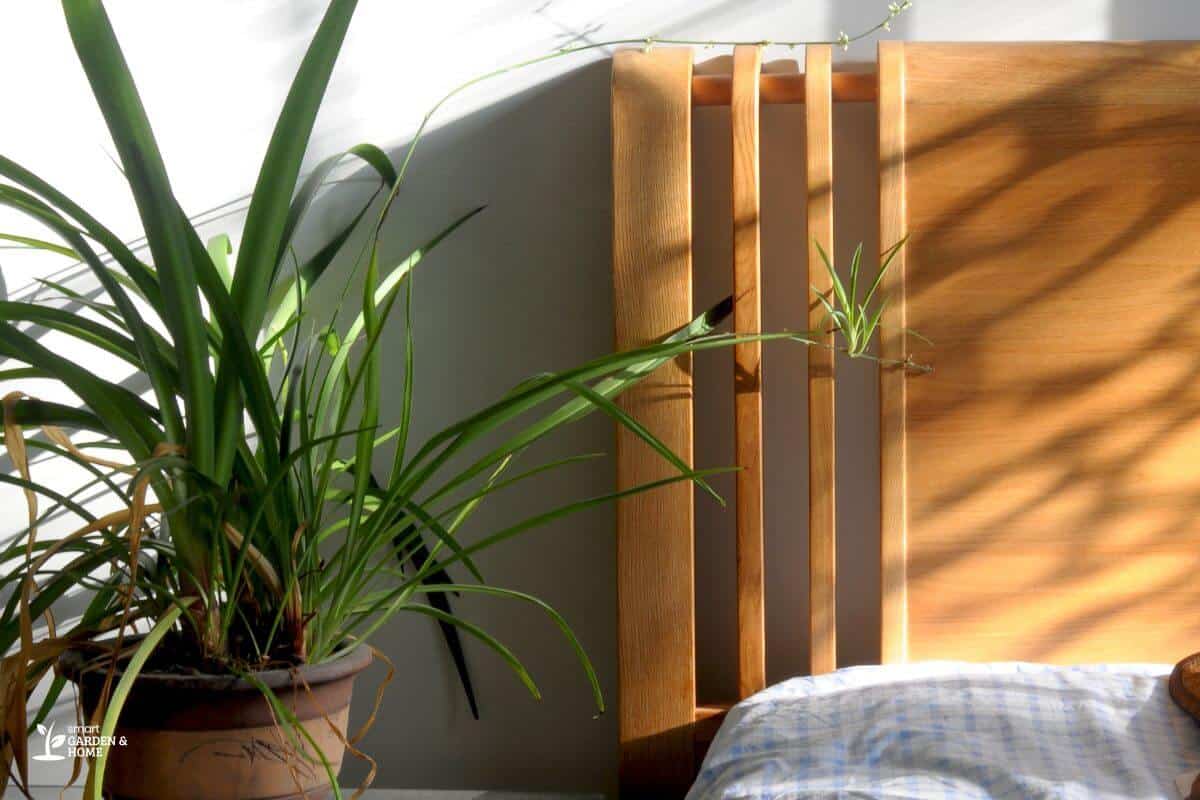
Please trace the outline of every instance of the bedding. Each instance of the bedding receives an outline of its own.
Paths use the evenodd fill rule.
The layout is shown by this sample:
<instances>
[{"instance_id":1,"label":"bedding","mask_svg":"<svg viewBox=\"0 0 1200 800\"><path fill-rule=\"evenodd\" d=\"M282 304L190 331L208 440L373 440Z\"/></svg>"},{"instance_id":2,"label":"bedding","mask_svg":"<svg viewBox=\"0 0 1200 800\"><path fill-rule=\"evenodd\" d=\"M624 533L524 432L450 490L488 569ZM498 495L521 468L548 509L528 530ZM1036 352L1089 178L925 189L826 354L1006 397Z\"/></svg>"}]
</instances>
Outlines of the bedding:
<instances>
[{"instance_id":1,"label":"bedding","mask_svg":"<svg viewBox=\"0 0 1200 800\"><path fill-rule=\"evenodd\" d=\"M1181 797L1175 779L1200 767L1200 728L1170 700L1167 687L1168 666L1154 665L1059 667L1021 663L979 664L931 662L907 665L856 667L821 676L792 679L764 690L732 708L712 744L687 800L796 800L814 798L853 798L899 800L1080 798L1086 800Z\"/></svg>"}]
</instances>

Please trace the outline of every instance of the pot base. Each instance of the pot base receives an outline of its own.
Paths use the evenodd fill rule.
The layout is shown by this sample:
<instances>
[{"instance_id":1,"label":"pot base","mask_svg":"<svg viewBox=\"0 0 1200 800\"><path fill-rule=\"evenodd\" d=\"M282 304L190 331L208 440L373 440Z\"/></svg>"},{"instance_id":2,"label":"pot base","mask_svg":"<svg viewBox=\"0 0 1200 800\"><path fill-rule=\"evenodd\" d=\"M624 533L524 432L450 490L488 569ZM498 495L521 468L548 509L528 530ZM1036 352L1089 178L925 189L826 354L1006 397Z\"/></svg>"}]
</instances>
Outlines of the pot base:
<instances>
[{"instance_id":1,"label":"pot base","mask_svg":"<svg viewBox=\"0 0 1200 800\"><path fill-rule=\"evenodd\" d=\"M108 749L104 796L119 800L326 800L333 796L329 775L310 743L295 731L281 728L267 698L251 683L228 676L143 674L135 681L115 731L115 744ZM343 760L353 680L372 661L369 649L360 648L341 658L288 671L258 672L257 677L300 724L325 757L335 778ZM62 673L80 686L85 715L91 719L106 675L103 669L83 669L84 655L69 651L59 660Z\"/></svg>"},{"instance_id":2,"label":"pot base","mask_svg":"<svg viewBox=\"0 0 1200 800\"><path fill-rule=\"evenodd\" d=\"M127 742L110 750L104 787L116 797L128 800L281 800L306 796L325 798L331 796L327 773L306 741L305 757L290 744L287 733L274 726L214 730L157 730L117 728L117 737ZM348 705L329 715L301 722L328 760L334 776L340 771L344 748L339 734L344 737L348 719Z\"/></svg>"}]
</instances>

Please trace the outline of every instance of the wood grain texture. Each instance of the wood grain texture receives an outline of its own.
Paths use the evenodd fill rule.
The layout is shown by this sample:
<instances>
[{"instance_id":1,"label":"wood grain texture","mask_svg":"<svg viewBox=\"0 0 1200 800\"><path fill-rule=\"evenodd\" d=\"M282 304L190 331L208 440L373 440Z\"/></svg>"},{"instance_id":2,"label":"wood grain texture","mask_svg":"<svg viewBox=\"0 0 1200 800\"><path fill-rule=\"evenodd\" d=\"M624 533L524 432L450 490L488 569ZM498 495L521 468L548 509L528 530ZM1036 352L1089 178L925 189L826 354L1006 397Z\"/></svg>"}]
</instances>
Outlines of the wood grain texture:
<instances>
[{"instance_id":1,"label":"wood grain texture","mask_svg":"<svg viewBox=\"0 0 1200 800\"><path fill-rule=\"evenodd\" d=\"M880 409L881 521L881 662L885 664L906 660L907 624L906 575L906 543L905 402L906 380L903 370L881 365L879 376ZM905 184L904 95L905 79L904 42L884 41L878 47L879 88L878 123L880 174L880 247L886 249L900 241L907 233ZM884 313L880 335L880 357L901 362L906 354L904 284L907 247L896 256L881 286L882 294L890 300Z\"/></svg>"},{"instance_id":2,"label":"wood grain texture","mask_svg":"<svg viewBox=\"0 0 1200 800\"><path fill-rule=\"evenodd\" d=\"M764 542L763 523L762 348L760 341L734 345L735 417L736 502L737 603L738 623L738 695L743 698L765 688ZM733 95L731 107L734 330L738 333L761 332L760 184L759 167L759 76L761 65L761 48L753 45L736 46L733 58Z\"/></svg>"},{"instance_id":3,"label":"wood grain texture","mask_svg":"<svg viewBox=\"0 0 1200 800\"><path fill-rule=\"evenodd\" d=\"M800 104L805 102L805 75L793 73L761 74L759 80L761 104ZM834 102L874 102L877 98L877 79L874 72L856 73L847 72L832 74L832 98ZM727 75L696 75L693 79L693 104L699 106L730 105L732 98L732 77Z\"/></svg>"},{"instance_id":4,"label":"wood grain texture","mask_svg":"<svg viewBox=\"0 0 1200 800\"><path fill-rule=\"evenodd\" d=\"M906 578L907 653L910 658L1024 659L1050 662L1175 661L1195 649L1200 629L1200 468L1200 269L1200 44L1155 42L1107 44L965 45L910 44L891 48L881 64L881 154L886 182L883 245L893 240L906 219L912 236L903 268L904 318L891 320L892 331L906 323L937 343L931 348L910 339L913 357L936 367L932 375L889 378L884 414L885 539L894 549L905 541L904 570L889 569L891 580ZM898 200L893 157L901 151L903 193ZM902 356L904 351L893 332L885 355ZM885 605L885 625L896 626L898 611Z\"/></svg>"},{"instance_id":5,"label":"wood grain texture","mask_svg":"<svg viewBox=\"0 0 1200 800\"><path fill-rule=\"evenodd\" d=\"M823 306L814 300L809 305L808 329L823 332L817 342L827 347L813 346L808 349L809 502L810 672L817 675L837 669L836 640L835 415L834 339ZM832 281L817 252L817 242L829 253L834 253L832 105L831 78L832 49L825 44L806 48L806 141L808 280L801 283L824 295L832 292Z\"/></svg>"},{"instance_id":6,"label":"wood grain texture","mask_svg":"<svg viewBox=\"0 0 1200 800\"><path fill-rule=\"evenodd\" d=\"M623 797L681 797L694 776L693 728L695 711L694 515L691 484L679 483L618 501L617 514L620 777ZM657 48L650 52L621 51L613 59L612 108L614 216L613 253L615 340L618 351L652 342L685 324L692 316L691 106L692 55L689 49ZM691 358L682 358L662 368L619 399L623 407L690 464L693 448ZM673 468L623 427L617 427L617 488L626 489L675 474Z\"/></svg>"}]
</instances>

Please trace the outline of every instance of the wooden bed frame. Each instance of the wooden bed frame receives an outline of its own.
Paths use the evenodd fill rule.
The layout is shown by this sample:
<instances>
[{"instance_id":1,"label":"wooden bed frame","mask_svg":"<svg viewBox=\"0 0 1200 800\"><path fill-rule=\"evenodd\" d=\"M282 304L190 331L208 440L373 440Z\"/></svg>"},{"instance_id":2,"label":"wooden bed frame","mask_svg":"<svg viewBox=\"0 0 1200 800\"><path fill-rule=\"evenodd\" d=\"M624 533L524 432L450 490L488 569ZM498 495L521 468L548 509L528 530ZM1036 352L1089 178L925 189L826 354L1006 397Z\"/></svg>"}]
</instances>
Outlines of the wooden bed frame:
<instances>
[{"instance_id":1,"label":"wooden bed frame","mask_svg":"<svg viewBox=\"0 0 1200 800\"><path fill-rule=\"evenodd\" d=\"M832 74L829 47L809 47L804 75L760 75L759 48L737 47L731 77L693 76L691 50L620 51L613 61L614 286L617 347L628 348L659 338L692 318L691 110L694 105L731 105L734 329L760 329L758 105L764 102L806 103L808 238L832 250L832 102L878 100L881 245L910 237L885 285L891 300L879 346L882 358L931 364L933 374L881 368L881 654L884 662L934 658L1068 662L1178 660L1200 642L1200 224L1200 45L1192 43L922 44L881 43L878 76ZM696 699L693 489L678 484L621 501L618 510L620 740L622 797L682 796L725 709ZM735 354L738 689L743 698L765 686L761 356L758 345L739 345ZM830 351L812 348L809 362L811 671L835 670L834 367ZM691 361L682 358L622 399L627 409L688 460L693 450ZM618 432L618 487L666 477L671 468L633 436ZM826 288L821 268L800 282ZM910 327L937 342L931 347L904 332Z\"/></svg>"}]
</instances>

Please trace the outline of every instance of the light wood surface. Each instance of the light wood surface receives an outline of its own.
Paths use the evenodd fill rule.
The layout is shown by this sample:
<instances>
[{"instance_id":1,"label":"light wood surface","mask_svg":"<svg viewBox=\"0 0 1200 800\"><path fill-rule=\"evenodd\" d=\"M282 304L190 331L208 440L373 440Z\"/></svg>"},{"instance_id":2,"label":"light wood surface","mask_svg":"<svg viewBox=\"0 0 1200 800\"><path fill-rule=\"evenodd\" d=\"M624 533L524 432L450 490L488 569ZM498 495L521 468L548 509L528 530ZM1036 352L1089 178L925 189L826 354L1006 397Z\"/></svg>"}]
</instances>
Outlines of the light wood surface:
<instances>
[{"instance_id":1,"label":"light wood surface","mask_svg":"<svg viewBox=\"0 0 1200 800\"><path fill-rule=\"evenodd\" d=\"M806 82L804 75L792 73L760 74L760 102L764 104L799 104L805 102ZM836 73L832 75L832 101L837 102L875 102L877 95L877 82L875 72L861 73ZM727 75L696 75L693 79L693 104L699 106L730 105L732 98L732 77Z\"/></svg>"},{"instance_id":2,"label":"light wood surface","mask_svg":"<svg viewBox=\"0 0 1200 800\"><path fill-rule=\"evenodd\" d=\"M832 250L831 149L832 102L874 100L877 85L874 74L831 74L828 48L813 48L816 75L762 75L760 48L749 46L735 49L733 76L691 76L687 52L668 48L623 52L614 59L613 106L614 223L614 280L618 348L645 343L682 324L691 308L690 105L727 104L731 109L734 328L742 333L761 330L759 107L762 102L799 103L815 91L808 124L816 150L807 187L815 207L805 222ZM625 501L618 507L619 654L622 797L682 797L728 706L697 704L695 693L693 511L690 492L681 487ZM738 694L744 698L766 684L763 499L762 360L760 344L735 347L735 461L742 469L735 480L738 634ZM833 393L831 360L816 358L808 376L820 383L810 397L819 412L810 462L815 511L814 574L814 668L822 672L836 666L833 513ZM624 399L627 408L690 461L692 421L690 361L684 359ZM664 475L666 468L659 457L625 434L618 440L618 485L623 489Z\"/></svg>"},{"instance_id":3,"label":"light wood surface","mask_svg":"<svg viewBox=\"0 0 1200 800\"><path fill-rule=\"evenodd\" d=\"M682 482L619 501L617 511L620 772L623 797L668 797L682 794L694 775L692 729L695 711L694 515L691 484ZM613 257L616 346L619 351L651 342L686 324L692 315L691 103L692 51L658 47L650 52L622 51L614 56L612 90L614 217ZM690 464L693 450L691 358L680 358L620 397L622 406ZM617 484L621 490L674 474L674 468L621 426L617 431Z\"/></svg>"},{"instance_id":4,"label":"light wood surface","mask_svg":"<svg viewBox=\"0 0 1200 800\"><path fill-rule=\"evenodd\" d=\"M819 675L837 669L836 642L835 441L835 393L833 337L823 306L810 298L808 329L821 332L819 345L808 349L809 505L810 671ZM801 283L824 295L832 291L832 280L817 251L817 242L830 254L834 253L831 48L825 44L806 48L806 141L808 280Z\"/></svg>"},{"instance_id":5,"label":"light wood surface","mask_svg":"<svg viewBox=\"0 0 1200 800\"><path fill-rule=\"evenodd\" d=\"M738 640L738 695L744 698L765 687L765 648L762 405L762 346L759 341L734 345L735 427L736 501L736 556ZM761 47L747 45L734 48L733 100L731 104L734 331L747 334L761 332L761 299L759 125L758 77L761 66Z\"/></svg>"},{"instance_id":6,"label":"light wood surface","mask_svg":"<svg viewBox=\"0 0 1200 800\"><path fill-rule=\"evenodd\" d=\"M881 660L884 664L905 660L907 637L906 564L905 557L906 539L905 402L906 378L903 370L882 365L879 372L881 424L880 460L881 467ZM892 247L908 233L905 200L905 111L903 102L905 67L902 43L885 41L878 46L879 89L878 122L880 173L880 245L883 250ZM896 255L881 285L883 296L890 299L883 316L879 337L881 358L901 362L906 356L905 278L907 246Z\"/></svg>"},{"instance_id":7,"label":"light wood surface","mask_svg":"<svg viewBox=\"0 0 1200 800\"><path fill-rule=\"evenodd\" d=\"M881 367L881 660L944 658L1065 662L1175 660L1200 641L1200 587L1194 579L1200 550L1200 265L1200 44L911 45L880 44L878 81L854 77L853 86L878 92L881 248L912 234L882 285L889 298L879 350L885 361L928 363L931 374ZM680 325L691 312L690 106L729 101L732 108L735 328L759 330L758 103L806 101L808 230L832 244L830 109L847 79L828 74L828 53L813 47L803 76L758 77L758 54L752 48L735 53L735 76L693 81L686 50L623 54L614 62L614 266L619 347L644 343ZM622 796L680 797L727 707L695 703L692 492L666 490L620 505L619 513ZM740 348L737 399L737 462L754 467L738 477L739 693L762 686L761 361L758 349ZM832 463L832 382L817 356L810 363L812 630L814 672L836 666ZM686 457L691 458L691 382L686 359L625 400L635 414ZM624 487L665 474L663 462L628 436L618 443L619 482ZM905 333L910 326L934 340L932 347Z\"/></svg>"},{"instance_id":8,"label":"light wood surface","mask_svg":"<svg viewBox=\"0 0 1200 800\"><path fill-rule=\"evenodd\" d=\"M909 353L936 368L931 376L886 372L883 381L884 658L1030 659L1045 662L1174 661L1196 649L1200 623L1200 258L1200 44L1159 43L988 45L887 44L881 51L882 244L906 229L912 236L903 269L903 302L893 304L884 355L907 355L897 330L907 324L935 341L932 349L910 338Z\"/></svg>"}]
</instances>

